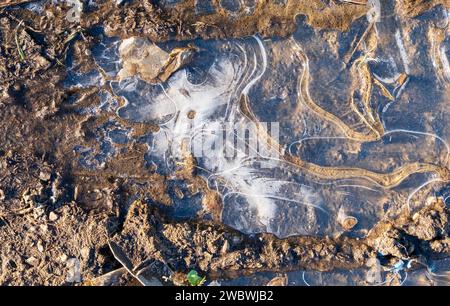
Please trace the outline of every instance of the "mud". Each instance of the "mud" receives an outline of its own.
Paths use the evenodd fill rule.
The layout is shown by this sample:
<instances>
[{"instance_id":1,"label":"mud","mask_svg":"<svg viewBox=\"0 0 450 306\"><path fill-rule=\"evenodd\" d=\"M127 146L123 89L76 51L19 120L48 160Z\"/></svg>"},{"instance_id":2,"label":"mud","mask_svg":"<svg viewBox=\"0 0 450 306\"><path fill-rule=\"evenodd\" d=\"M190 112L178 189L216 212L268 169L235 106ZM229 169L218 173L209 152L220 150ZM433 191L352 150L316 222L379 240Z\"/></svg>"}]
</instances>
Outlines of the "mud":
<instances>
[{"instance_id":1,"label":"mud","mask_svg":"<svg viewBox=\"0 0 450 306\"><path fill-rule=\"evenodd\" d=\"M197 172L198 166L194 157L186 153L173 174L159 173L154 165L144 158L147 148L141 140L147 133L159 130L159 126L116 119L124 126L133 130L131 143L118 143L119 154L105 163L101 144L97 142L98 127L111 125L109 114L96 116L78 110L98 104L99 92L114 94L107 85L68 88L64 83L70 73L88 74L96 66L91 50L100 42L96 27L104 26L106 35L127 38L137 35L155 43L177 40L238 38L258 34L262 37L285 37L295 33L299 16L306 16L306 23L316 29L348 31L352 24L367 13L368 6L341 1L287 1L283 4L273 1L258 1L256 5L230 13L213 1L216 12L197 15L194 0L171 6L146 1L128 1L118 7L114 1L97 1L98 7L85 9L79 23L71 23L65 18L70 6L45 4L42 13L33 12L18 4L35 1L7 1L0 4L0 238L0 283L4 285L68 285L185 284L184 274L195 268L210 281L236 278L260 272L283 272L305 270L322 271L347 270L365 267L376 258L386 266L392 266L399 260L416 262L410 270L421 269L430 262L450 256L448 208L441 197L429 198L421 209L411 214L403 210L394 218L378 222L363 239L343 233L328 237L298 236L279 238L272 234L244 234L222 223L223 200ZM449 168L427 163L412 163L389 173L370 172L364 169L323 167L286 155L286 160L318 177L369 177L387 189L396 186L408 177L419 172L436 172L444 181L449 179ZM364 141L377 140L384 131L377 117L365 127L368 133L355 131L330 112L323 109L306 94L308 75L298 79L306 104L322 117L346 130L349 137ZM190 62L180 57L186 49L181 48L167 54L157 74L142 78L150 82L164 81ZM450 6L449 1L397 1L396 10L406 18L414 18L438 5ZM171 214L176 199L201 197L201 206L194 219L176 218ZM354 75L361 73L366 77L365 90L374 79L367 67L355 61ZM435 55L445 38L444 30L436 29L427 34L436 41ZM79 159L90 154L97 158L97 164L80 164ZM240 108L250 117L254 115L244 99ZM368 118L372 108L370 101L366 100L364 118ZM389 98L389 90L375 84ZM359 223L352 219L349 231ZM141 72L130 68L129 75ZM436 54L438 66L444 67ZM441 68L443 81L446 72Z\"/></svg>"},{"instance_id":2,"label":"mud","mask_svg":"<svg viewBox=\"0 0 450 306\"><path fill-rule=\"evenodd\" d=\"M154 41L173 39L216 38L242 37L258 33L265 37L290 35L295 29L295 18L299 15L306 16L310 25L320 28L347 30L351 22L367 13L365 5L359 5L346 3L342 4L332 3L328 5L321 1L260 1L237 8L231 12L221 7L218 1L212 1L207 6L213 8L206 13L198 12L198 8L193 0L181 2L173 6L159 10L149 1L144 1L127 6L115 11L106 22L106 31L109 35L122 36L144 35L149 37ZM207 2L199 1L206 6Z\"/></svg>"},{"instance_id":3,"label":"mud","mask_svg":"<svg viewBox=\"0 0 450 306\"><path fill-rule=\"evenodd\" d=\"M366 265L380 253L386 261L394 262L399 259L419 258L424 261L449 255L450 250L437 249L435 245L448 239L448 210L440 199L436 199L414 216L412 220L395 220L378 224L365 239L353 239L344 237L334 238L294 237L281 240L270 234L260 234L249 237L217 223L200 221L174 222L167 221L156 209L152 209L145 203L138 201L131 206L121 232L113 236L113 240L132 264L140 269L151 268L156 262L164 266L173 273L181 271L187 271L192 267L196 267L210 279L234 278L262 271L284 272L302 269L311 269L319 271L329 271L335 269L355 269ZM158 271L153 270L152 276L158 275ZM164 274L158 277L164 282Z\"/></svg>"},{"instance_id":4,"label":"mud","mask_svg":"<svg viewBox=\"0 0 450 306\"><path fill-rule=\"evenodd\" d=\"M419 15L425 11L430 9L437 5L442 4L448 7L450 4L448 0L429 1L425 0L401 0L397 2L397 8L400 14L401 15L410 17L414 17Z\"/></svg>"}]
</instances>

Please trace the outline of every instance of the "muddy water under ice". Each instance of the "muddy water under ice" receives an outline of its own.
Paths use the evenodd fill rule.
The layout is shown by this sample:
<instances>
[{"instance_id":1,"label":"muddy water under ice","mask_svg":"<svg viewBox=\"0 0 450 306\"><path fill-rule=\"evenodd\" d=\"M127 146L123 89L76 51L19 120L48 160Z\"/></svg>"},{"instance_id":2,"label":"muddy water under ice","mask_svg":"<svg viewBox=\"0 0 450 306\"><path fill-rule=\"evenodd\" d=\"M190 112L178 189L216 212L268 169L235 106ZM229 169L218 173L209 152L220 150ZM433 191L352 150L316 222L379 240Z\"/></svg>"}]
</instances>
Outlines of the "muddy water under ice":
<instances>
[{"instance_id":1,"label":"muddy water under ice","mask_svg":"<svg viewBox=\"0 0 450 306\"><path fill-rule=\"evenodd\" d=\"M268 284L273 278L282 276L287 278L287 285L292 286L344 286L348 285L357 286L385 286L392 285L415 286L434 286L438 285L443 286L448 284L450 276L448 272L448 268L450 264L449 260L445 259L431 263L430 267L411 271L406 271L406 267L407 263L399 263L392 267L384 267L377 263L370 267L365 267L353 270L336 270L328 272L310 271L302 271L290 272L286 274L268 273L257 273L251 277L242 277L231 280L219 280L210 284L211 286L215 285L246 286L258 286Z\"/></svg>"},{"instance_id":2,"label":"muddy water under ice","mask_svg":"<svg viewBox=\"0 0 450 306\"><path fill-rule=\"evenodd\" d=\"M370 23L364 17L354 23L348 32L317 31L307 26L300 17L298 31L290 38L261 40L258 36L228 41L193 41L200 50L188 67L177 72L165 83L150 85L136 76L120 81L114 80L122 65L118 53L121 40L106 37L92 50L96 62L108 78L95 69L85 75L73 69L65 83L66 87L110 86L111 90L100 90L100 105L79 108L80 112L98 116L107 114L110 118L93 132L98 135L99 149L74 146L80 157L80 166L92 170L99 169L120 153L119 145L143 142L149 147L144 159L161 173L170 176L183 156L179 146L182 139L189 139L193 145L199 138L232 124L243 126L253 120L261 122L278 122L281 152L323 167L354 167L380 173L388 173L408 163L417 162L448 167L449 112L450 42L448 36L448 11L439 6L412 21L400 19L388 4L383 7L374 25L377 46L364 43L355 53L351 51ZM362 237L378 220L395 217L402 209L417 210L429 196L450 196L449 188L435 172L413 173L394 186L383 186L363 174L352 177L318 176L274 154L250 156L240 151L233 160L212 149L198 160L199 172L213 189L219 192L223 201L222 222L247 233L270 232L282 237L293 235L335 235L344 232L341 221L343 215L355 217L359 223L347 234ZM323 109L333 114L355 131L369 135L370 127L362 121L376 114L385 130L379 139L351 139L338 125L311 109L305 101L309 97ZM372 87L369 98L373 114L364 113L364 87L359 74L353 72L359 60L365 63L374 79L383 85ZM186 197L181 200L173 196L173 213L175 217L195 217L201 201L199 197ZM132 129L121 124L121 120L159 125L159 131L137 139L132 136ZM168 51L175 46L184 46L188 43L171 42L160 46ZM254 118L250 118L239 106L246 100ZM309 86L301 86L302 79L309 74ZM350 105L353 98L362 117ZM402 75L409 76L403 84L397 82ZM382 91L383 86L392 95L392 100ZM195 119L188 119L189 111L195 111ZM76 97L68 103L78 105ZM232 146L228 138L226 144Z\"/></svg>"}]
</instances>

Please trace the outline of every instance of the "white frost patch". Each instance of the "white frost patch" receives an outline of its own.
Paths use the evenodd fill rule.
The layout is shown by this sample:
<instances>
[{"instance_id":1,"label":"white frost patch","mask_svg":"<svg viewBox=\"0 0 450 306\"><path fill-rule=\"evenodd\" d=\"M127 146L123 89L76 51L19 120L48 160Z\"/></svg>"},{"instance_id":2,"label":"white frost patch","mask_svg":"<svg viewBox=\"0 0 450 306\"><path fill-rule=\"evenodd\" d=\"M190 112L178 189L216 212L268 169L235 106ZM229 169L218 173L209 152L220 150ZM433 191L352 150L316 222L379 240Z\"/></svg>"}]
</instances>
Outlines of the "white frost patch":
<instances>
[{"instance_id":1,"label":"white frost patch","mask_svg":"<svg viewBox=\"0 0 450 306\"><path fill-rule=\"evenodd\" d=\"M395 35L396 42L401 56L405 71L405 73L410 74L410 70L409 67L410 61L403 43L403 40L400 32L397 28Z\"/></svg>"},{"instance_id":2,"label":"white frost patch","mask_svg":"<svg viewBox=\"0 0 450 306\"><path fill-rule=\"evenodd\" d=\"M190 84L186 70L182 70L173 75L166 85L156 85L143 97L146 102L132 110L140 118L146 118L160 123L160 131L155 137L151 150L153 154L163 159L168 156L175 159L182 159L185 152L187 143L192 153L198 142L204 142L204 137L218 137L226 127L245 127L252 122L241 111L239 106L240 96L248 94L253 86L261 79L267 68L267 56L265 48L261 40L255 36L256 43L245 47L239 44L230 45L232 51L219 55L209 69L206 79L200 84ZM208 184L212 181L219 185L226 205L236 205L236 201L254 215L266 231L274 232L276 227L273 221L277 216L279 203L290 203L319 208L322 201L319 196L306 187L287 181L279 181L271 177L271 173L263 170L277 167L278 160L265 160L258 155L252 157L235 147L234 136L241 142L244 136L235 131L223 140L225 149L232 148L236 155L230 159L224 153L203 145L203 154L200 160L200 166L212 173L208 179ZM139 79L130 79L119 84L119 92L126 92L130 94L139 90ZM237 223L247 231L253 231L251 223L256 222L247 216L242 216ZM128 101L122 110L135 107L136 99ZM250 150L257 150L252 135L250 139ZM189 118L190 112L195 112L195 119Z\"/></svg>"},{"instance_id":3,"label":"white frost patch","mask_svg":"<svg viewBox=\"0 0 450 306\"><path fill-rule=\"evenodd\" d=\"M449 61L447 57L446 52L447 50L445 45L443 45L440 49L440 56L442 64L443 73L444 79L445 77L446 82L450 82L450 68Z\"/></svg>"}]
</instances>

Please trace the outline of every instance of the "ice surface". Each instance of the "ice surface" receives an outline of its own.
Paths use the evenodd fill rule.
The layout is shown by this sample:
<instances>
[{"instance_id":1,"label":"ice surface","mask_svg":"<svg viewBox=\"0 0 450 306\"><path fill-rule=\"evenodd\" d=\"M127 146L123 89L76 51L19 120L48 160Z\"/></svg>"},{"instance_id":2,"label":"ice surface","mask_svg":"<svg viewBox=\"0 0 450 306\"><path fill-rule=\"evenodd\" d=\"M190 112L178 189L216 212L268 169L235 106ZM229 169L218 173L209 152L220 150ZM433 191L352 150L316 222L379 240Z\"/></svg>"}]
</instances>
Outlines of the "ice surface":
<instances>
[{"instance_id":1,"label":"ice surface","mask_svg":"<svg viewBox=\"0 0 450 306\"><path fill-rule=\"evenodd\" d=\"M448 90L450 75L448 60L450 46L447 31L442 29L448 25L448 12L438 5L419 28L413 28L396 17L391 8L386 8L354 23L348 32L318 31L301 22L297 32L290 38L261 40L258 36L228 41L193 41L200 51L188 66L172 75L165 83L149 84L136 75L120 80L116 76L123 66L119 54L120 40L103 37L103 42L93 50L96 61L108 78L94 71L83 76L73 70L65 85L69 87L101 86L99 103L91 113L97 117L109 113L110 119L94 130L100 149L77 148L82 166L90 168L100 167L120 153L119 146L138 141L124 122L158 126L158 130L139 139L149 145L145 159L157 166L160 173L170 175L188 151L197 156L198 171L210 188L219 192L223 201L222 222L247 233L270 232L282 237L299 234L316 235L338 235L344 231L337 217L344 212L359 221L349 234L363 237L378 220L395 217L402 209L417 210L431 194L447 196L445 184L436 171L419 165L448 166L449 117ZM419 170L403 176L396 183L388 184L385 175L416 162ZM355 44L371 24L375 27L376 45L364 44L352 53ZM277 137L278 143L268 148L263 154L258 149L257 138L265 141ZM188 215L184 200L177 200L175 214ZM244 150L235 149L235 142L248 143ZM170 44L162 44L161 48L169 52ZM309 100L313 101L320 109L313 109ZM399 83L402 75L408 76L405 82Z\"/></svg>"}]
</instances>

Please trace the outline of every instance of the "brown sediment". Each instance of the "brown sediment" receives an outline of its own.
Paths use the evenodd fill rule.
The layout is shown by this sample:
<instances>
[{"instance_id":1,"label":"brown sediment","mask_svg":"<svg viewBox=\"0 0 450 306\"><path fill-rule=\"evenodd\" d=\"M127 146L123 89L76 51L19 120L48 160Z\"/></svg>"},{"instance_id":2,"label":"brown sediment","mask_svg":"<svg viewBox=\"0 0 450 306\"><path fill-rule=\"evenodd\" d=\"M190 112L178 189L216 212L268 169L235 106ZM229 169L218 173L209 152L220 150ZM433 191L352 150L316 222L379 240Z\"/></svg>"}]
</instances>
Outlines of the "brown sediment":
<instances>
[{"instance_id":1,"label":"brown sediment","mask_svg":"<svg viewBox=\"0 0 450 306\"><path fill-rule=\"evenodd\" d=\"M157 7L147 0L135 2L117 9L113 9L105 22L107 34L122 37L139 36L145 36L156 42L170 39L181 40L198 38L209 39L241 37L258 34L264 37L279 36L286 36L293 33L296 27L295 17L299 15L306 15L308 24L319 29L334 29L346 31L352 22L365 14L367 10L365 5L346 3L328 5L318 0L287 0L285 4L267 0L257 1L256 7L249 12L243 8L238 12L230 12L220 6L218 0L210 1L217 10L211 14L197 14L195 10L195 0L186 0L168 8Z\"/></svg>"},{"instance_id":2,"label":"brown sediment","mask_svg":"<svg viewBox=\"0 0 450 306\"><path fill-rule=\"evenodd\" d=\"M396 3L396 8L400 15L410 17L415 17L432 8L436 6L441 4L445 6L446 8L450 8L450 0L398 0Z\"/></svg>"},{"instance_id":3,"label":"brown sediment","mask_svg":"<svg viewBox=\"0 0 450 306\"><path fill-rule=\"evenodd\" d=\"M223 209L222 200L218 192L209 188L207 180L206 180L198 174L198 167L197 162L193 154L188 151L185 146L183 149L183 157L181 161L177 162L178 168L175 173L176 177L186 182L188 189L191 194L202 193L202 214L210 214L212 218L215 222L220 222L222 210Z\"/></svg>"},{"instance_id":4,"label":"brown sediment","mask_svg":"<svg viewBox=\"0 0 450 306\"><path fill-rule=\"evenodd\" d=\"M372 75L364 57L355 61L354 66L361 72L362 86L361 90L363 97L363 103L365 111L365 115L361 114L352 103L352 108L361 118L363 123L370 129L371 133L367 134L361 133L352 129L337 116L327 111L313 101L309 93L309 61L305 53L298 47L298 53L304 64L304 68L298 83L299 97L298 104L304 103L314 112L322 118L334 124L341 129L345 136L350 139L362 142L369 142L379 140L384 135L385 131L378 114L373 111L371 104L370 95L372 91L372 81L377 85L376 80ZM335 178L339 179L355 177L366 178L385 188L391 188L396 186L408 177L415 173L433 172L438 174L443 181L450 181L450 170L445 166L423 163L415 163L407 164L395 170L391 173L384 174L356 168L344 168L322 167L311 163L305 162L298 158L293 156L285 156L287 160L321 178ZM382 93L393 99L391 94L382 91L387 90L379 83ZM377 42L370 43L375 47ZM370 56L371 50L366 56Z\"/></svg>"},{"instance_id":5,"label":"brown sediment","mask_svg":"<svg viewBox=\"0 0 450 306\"><path fill-rule=\"evenodd\" d=\"M111 238L123 251L135 267L144 263L160 262L172 271L185 272L194 268L206 273L209 279L247 275L259 271L286 271L302 269L312 269L320 271L327 271L338 268L351 269L365 266L370 258L375 258L377 251L387 257L392 256L398 259L427 257L449 254L450 249L433 250L431 241L444 241L448 234L448 210L441 199L436 199L423 209L414 217L401 216L397 221L380 221L365 239L337 238L293 237L280 239L270 234L260 234L250 237L221 224L205 221L173 222L161 215L157 209L139 201L134 202L129 211L121 232Z\"/></svg>"},{"instance_id":6,"label":"brown sediment","mask_svg":"<svg viewBox=\"0 0 450 306\"><path fill-rule=\"evenodd\" d=\"M137 34L145 36L157 42L175 39L242 37L259 33L264 37L286 36L295 31L294 17L298 15L307 15L307 23L316 28L346 30L353 21L364 15L367 9L364 5L350 4L328 5L321 1L291 1L282 6L260 0L253 14L232 16L222 8L215 14L196 17L191 0L173 9L163 9L146 1L139 1L116 8L111 1L102 1L100 10L88 13L80 28L65 19L67 10L47 6L43 17L22 9L0 12L0 111L1 115L0 134L2 141L0 149L0 262L0 284L67 284L68 259L78 259L81 263L81 274L84 281L112 271L117 271L99 282L126 274L108 249L108 234L137 265L148 259L163 263L153 273L161 277L166 266L175 271L187 272L189 268L198 268L212 277L233 277L259 271L276 271L302 269L325 270L362 267L376 252L396 259L449 256L448 209L440 198L412 216L405 215L393 221L381 221L370 233L367 239L300 237L281 239L269 234L248 236L218 223L198 220L182 221L169 220L155 206L170 206L172 201L167 189L169 178L157 173L144 162L145 147L138 143L119 147L126 150L99 170L80 170L79 155L72 150L75 144L98 149L93 132L97 126L107 121L107 115L96 119L89 115L75 113L77 107L93 104L97 89L84 89L79 91L82 97L78 106L69 107L66 102L77 90L65 90L60 84L67 71L63 63L68 50L72 50L80 72L87 72L94 67L92 57L87 53L96 41L86 33L94 25L105 23L108 34L126 37ZM364 177L391 189L413 173L436 172L444 181L450 178L448 168L422 163L407 164L390 173L376 173L362 169L322 167L285 155L285 161L324 179L337 178ZM370 133L366 134L352 130L346 123L314 102L307 94L308 78L299 78L302 101L321 117L341 128L348 137L365 142L379 139L383 132L366 96L364 102L366 114L360 116L366 120ZM203 208L212 214L214 221L220 220L221 202L217 192L209 190L207 182L195 173L195 158L187 155L175 176L186 181L191 191L203 193ZM400 1L397 8L410 17L440 3L448 7L448 1ZM361 91L374 90L367 65L353 66L363 79L360 85ZM146 124L133 124L116 117L120 123L133 129L133 135L142 136L159 128ZM442 29L428 34L437 41L431 51L436 59L438 46L443 40ZM252 119L253 114L244 98L240 109ZM17 1L1 2L0 8L31 1ZM134 198L147 199L146 203L138 201L129 208L129 201ZM279 145L266 137L267 141L279 151ZM365 118L369 112L375 120Z\"/></svg>"},{"instance_id":7,"label":"brown sediment","mask_svg":"<svg viewBox=\"0 0 450 306\"><path fill-rule=\"evenodd\" d=\"M360 178L368 179L369 180L384 188L392 188L400 184L404 180L415 173L425 173L429 172L438 174L443 181L450 181L450 171L444 167L436 165L416 162L407 164L400 167L389 173L378 173L359 168L327 167L322 167L312 163L306 162L296 157L288 155L285 157L288 161L302 169L306 170L311 174L324 179L328 179L330 178L337 179Z\"/></svg>"},{"instance_id":8,"label":"brown sediment","mask_svg":"<svg viewBox=\"0 0 450 306\"><path fill-rule=\"evenodd\" d=\"M430 50L429 48L430 57L433 61L433 63L436 67L438 77L441 83L447 86L450 82L450 72L445 70L446 68L442 59L441 50L443 42L446 37L446 31L448 31L448 26L441 28L435 26L430 28L427 34L431 46Z\"/></svg>"},{"instance_id":9,"label":"brown sediment","mask_svg":"<svg viewBox=\"0 0 450 306\"><path fill-rule=\"evenodd\" d=\"M354 130L348 126L348 125L335 115L327 111L313 101L310 95L309 90L310 75L309 68L309 61L305 53L298 47L298 53L303 62L305 67L298 79L299 100L298 105L302 103L306 104L311 110L327 121L334 123L338 127L342 130L346 137L353 140L366 142L378 140L384 133L384 129L377 114L373 114L372 108L370 105L370 95L372 88L372 77L367 65L364 61L364 59L358 59L354 64L356 68L362 75L363 88L359 89L363 92L363 98L366 115L362 115L354 106L353 110L361 116L363 123L367 125L372 133L366 134ZM372 124L368 122L372 120Z\"/></svg>"},{"instance_id":10,"label":"brown sediment","mask_svg":"<svg viewBox=\"0 0 450 306\"><path fill-rule=\"evenodd\" d=\"M259 127L258 131L260 139L271 145L271 148L278 151L283 160L300 169L306 171L312 175L324 179L334 179L365 178L375 183L384 188L392 188L398 185L407 178L415 173L425 173L430 172L438 174L443 181L450 181L450 170L444 166L418 162L406 164L396 169L390 173L379 173L359 168L325 167L304 161L298 157L283 153L278 143L268 135L266 131L260 127L258 121L252 111L249 104L248 97L242 97L240 105L240 109L245 116ZM384 128L377 114L373 114L372 123L368 123L369 119L362 121L370 126L374 133L370 134L365 134L355 131L335 115L327 111L314 102L309 95L309 74L308 59L303 52L299 50L302 58L305 64L305 68L299 78L299 97L298 104L304 103L319 116L337 125L349 139L355 140L361 142L369 142L379 140L384 133ZM367 77L366 82L371 84L372 78L366 64L362 63L365 73ZM370 99L364 103L367 109L366 113L372 112L370 105Z\"/></svg>"}]
</instances>

